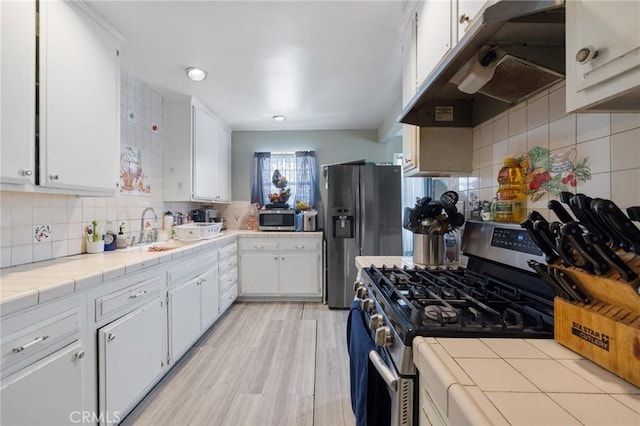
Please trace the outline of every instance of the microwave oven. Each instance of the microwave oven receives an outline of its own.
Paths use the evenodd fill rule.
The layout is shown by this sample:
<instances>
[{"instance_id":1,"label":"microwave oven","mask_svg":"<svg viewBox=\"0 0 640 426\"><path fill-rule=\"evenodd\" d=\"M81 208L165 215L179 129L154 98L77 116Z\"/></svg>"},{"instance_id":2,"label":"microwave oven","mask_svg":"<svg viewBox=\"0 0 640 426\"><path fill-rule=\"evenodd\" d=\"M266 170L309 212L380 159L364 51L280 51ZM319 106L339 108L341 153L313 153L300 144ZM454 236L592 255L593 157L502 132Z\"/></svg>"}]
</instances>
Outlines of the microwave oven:
<instances>
[{"instance_id":1,"label":"microwave oven","mask_svg":"<svg viewBox=\"0 0 640 426\"><path fill-rule=\"evenodd\" d=\"M259 211L259 218L258 229L262 231L296 231L295 220L295 209L266 209Z\"/></svg>"}]
</instances>

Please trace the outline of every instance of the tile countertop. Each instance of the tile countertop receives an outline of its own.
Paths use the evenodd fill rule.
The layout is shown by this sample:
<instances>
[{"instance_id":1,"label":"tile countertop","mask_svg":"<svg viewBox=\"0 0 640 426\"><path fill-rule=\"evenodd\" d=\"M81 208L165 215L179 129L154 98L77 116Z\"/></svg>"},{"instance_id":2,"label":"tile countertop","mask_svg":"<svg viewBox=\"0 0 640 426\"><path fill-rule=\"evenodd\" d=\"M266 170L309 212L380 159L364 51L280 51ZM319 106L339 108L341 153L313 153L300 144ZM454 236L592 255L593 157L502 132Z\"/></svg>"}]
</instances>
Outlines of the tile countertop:
<instances>
[{"instance_id":1,"label":"tile countertop","mask_svg":"<svg viewBox=\"0 0 640 426\"><path fill-rule=\"evenodd\" d=\"M527 425L640 425L640 389L555 341L548 339L490 339L417 337L413 343L415 364L427 383L420 383L421 393L427 385L431 395L451 424ZM356 256L356 267L391 265L413 267L414 263L411 257Z\"/></svg>"},{"instance_id":2,"label":"tile countertop","mask_svg":"<svg viewBox=\"0 0 640 426\"><path fill-rule=\"evenodd\" d=\"M83 254L65 257L0 269L0 308L2 315L10 314L73 292L138 271L144 268L182 257L206 248L210 245L220 243L237 235L244 237L281 238L289 236L308 237L322 235L322 232L263 232L247 230L228 230L211 239L195 241L180 241L174 240L156 245L166 244L179 246L167 251L151 252L147 250L152 244L96 254Z\"/></svg>"}]
</instances>

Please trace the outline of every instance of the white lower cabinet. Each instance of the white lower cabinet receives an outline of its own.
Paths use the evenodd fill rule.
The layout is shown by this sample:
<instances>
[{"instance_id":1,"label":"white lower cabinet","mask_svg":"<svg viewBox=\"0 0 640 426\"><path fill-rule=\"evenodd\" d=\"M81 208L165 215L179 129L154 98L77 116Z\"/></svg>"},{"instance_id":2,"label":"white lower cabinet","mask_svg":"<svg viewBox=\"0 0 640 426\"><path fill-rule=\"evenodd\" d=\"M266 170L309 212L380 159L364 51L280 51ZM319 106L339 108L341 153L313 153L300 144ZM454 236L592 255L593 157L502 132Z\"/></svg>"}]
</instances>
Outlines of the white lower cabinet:
<instances>
[{"instance_id":1,"label":"white lower cabinet","mask_svg":"<svg viewBox=\"0 0 640 426\"><path fill-rule=\"evenodd\" d=\"M168 320L169 364L175 363L209 327L219 317L218 251L216 250L206 256L173 270L169 271L169 287L167 300L168 304Z\"/></svg>"},{"instance_id":2,"label":"white lower cabinet","mask_svg":"<svg viewBox=\"0 0 640 426\"><path fill-rule=\"evenodd\" d=\"M161 300L158 295L149 303L98 330L98 342L100 401L102 419L101 424L111 424L118 423L146 393L157 380L163 375L165 368L164 358L166 353L164 335L166 331Z\"/></svg>"},{"instance_id":3,"label":"white lower cabinet","mask_svg":"<svg viewBox=\"0 0 640 426\"><path fill-rule=\"evenodd\" d=\"M82 364L87 362L84 358L83 344L77 341L53 353L25 369L4 380L0 389L1 397L1 425L52 425L75 424L80 423L85 409L83 402L83 385L84 377Z\"/></svg>"},{"instance_id":4,"label":"white lower cabinet","mask_svg":"<svg viewBox=\"0 0 640 426\"><path fill-rule=\"evenodd\" d=\"M297 300L317 300L321 299L322 241L322 234L280 237L276 234L271 234L262 238L249 237L240 239L239 246L239 265L240 297L244 299L259 298Z\"/></svg>"},{"instance_id":5,"label":"white lower cabinet","mask_svg":"<svg viewBox=\"0 0 640 426\"><path fill-rule=\"evenodd\" d=\"M231 306L238 296L238 244L235 240L222 246L218 252L219 254L219 313L221 315Z\"/></svg>"}]
</instances>

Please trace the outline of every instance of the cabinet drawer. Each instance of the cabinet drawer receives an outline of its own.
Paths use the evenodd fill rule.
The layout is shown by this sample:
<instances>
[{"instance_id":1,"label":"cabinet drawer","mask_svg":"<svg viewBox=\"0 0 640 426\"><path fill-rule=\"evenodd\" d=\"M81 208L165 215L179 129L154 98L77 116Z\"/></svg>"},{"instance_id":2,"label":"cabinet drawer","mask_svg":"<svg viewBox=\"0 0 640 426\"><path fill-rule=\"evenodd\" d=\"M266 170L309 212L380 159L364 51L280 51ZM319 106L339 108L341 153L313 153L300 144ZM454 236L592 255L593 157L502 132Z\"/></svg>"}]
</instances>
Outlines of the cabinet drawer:
<instances>
[{"instance_id":1,"label":"cabinet drawer","mask_svg":"<svg viewBox=\"0 0 640 426\"><path fill-rule=\"evenodd\" d=\"M220 275L222 275L231 270L237 267L238 261L238 259L237 254L236 256L228 257L225 259L220 261L219 264L219 271Z\"/></svg>"},{"instance_id":2,"label":"cabinet drawer","mask_svg":"<svg viewBox=\"0 0 640 426\"><path fill-rule=\"evenodd\" d=\"M238 285L234 285L225 292L225 293L220 296L220 300L219 304L220 308L220 314L224 313L233 303L236 299L238 295Z\"/></svg>"},{"instance_id":3,"label":"cabinet drawer","mask_svg":"<svg viewBox=\"0 0 640 426\"><path fill-rule=\"evenodd\" d=\"M280 251L311 251L315 252L320 251L320 241L313 239L301 239L298 241L286 241L280 242Z\"/></svg>"},{"instance_id":4,"label":"cabinet drawer","mask_svg":"<svg viewBox=\"0 0 640 426\"><path fill-rule=\"evenodd\" d=\"M3 336L1 348L2 372L3 377L35 362L78 339L80 327L80 311L78 307L50 317L37 323L29 325L23 329L7 336Z\"/></svg>"},{"instance_id":5,"label":"cabinet drawer","mask_svg":"<svg viewBox=\"0 0 640 426\"><path fill-rule=\"evenodd\" d=\"M223 245L219 250L219 261L222 262L225 260L229 258L237 257L238 245L236 241Z\"/></svg>"},{"instance_id":6,"label":"cabinet drawer","mask_svg":"<svg viewBox=\"0 0 640 426\"><path fill-rule=\"evenodd\" d=\"M218 264L218 259L217 252L215 252L193 261L172 270L167 273L169 285L178 283L179 284L190 280L205 273L210 269Z\"/></svg>"},{"instance_id":7,"label":"cabinet drawer","mask_svg":"<svg viewBox=\"0 0 640 426\"><path fill-rule=\"evenodd\" d=\"M234 285L237 284L238 278L238 269L234 268L223 275L221 273L219 280L219 293L222 294Z\"/></svg>"},{"instance_id":8,"label":"cabinet drawer","mask_svg":"<svg viewBox=\"0 0 640 426\"><path fill-rule=\"evenodd\" d=\"M245 239L241 239L239 243L239 250L245 252L278 251L278 242L273 240L258 239L250 238Z\"/></svg>"},{"instance_id":9,"label":"cabinet drawer","mask_svg":"<svg viewBox=\"0 0 640 426\"><path fill-rule=\"evenodd\" d=\"M98 321L104 317L120 310L131 309L148 300L159 293L159 278L152 278L138 283L125 289L111 293L95 299L95 320Z\"/></svg>"}]
</instances>

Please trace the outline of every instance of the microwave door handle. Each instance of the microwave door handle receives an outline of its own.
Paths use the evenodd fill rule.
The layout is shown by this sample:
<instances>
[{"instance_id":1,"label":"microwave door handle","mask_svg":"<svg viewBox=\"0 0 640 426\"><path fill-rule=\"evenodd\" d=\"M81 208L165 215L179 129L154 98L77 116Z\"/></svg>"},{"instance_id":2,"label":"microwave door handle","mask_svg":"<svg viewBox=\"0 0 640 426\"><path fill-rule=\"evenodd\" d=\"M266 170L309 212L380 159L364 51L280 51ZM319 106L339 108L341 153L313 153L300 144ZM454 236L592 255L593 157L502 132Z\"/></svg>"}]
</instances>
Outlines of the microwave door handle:
<instances>
[{"instance_id":1,"label":"microwave door handle","mask_svg":"<svg viewBox=\"0 0 640 426\"><path fill-rule=\"evenodd\" d=\"M389 368L387 366L382 359L377 351L371 350L369 353L369 358L375 368L387 385L393 392L397 392L399 378L397 374Z\"/></svg>"}]
</instances>

